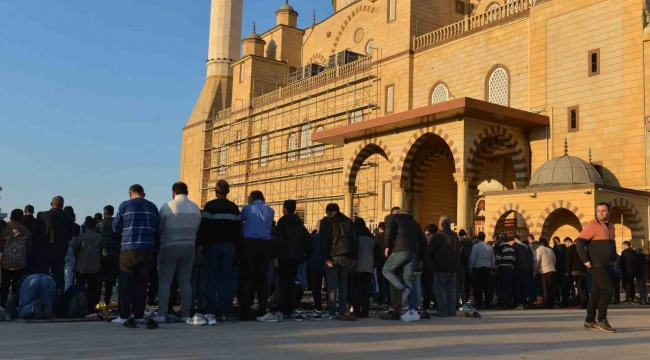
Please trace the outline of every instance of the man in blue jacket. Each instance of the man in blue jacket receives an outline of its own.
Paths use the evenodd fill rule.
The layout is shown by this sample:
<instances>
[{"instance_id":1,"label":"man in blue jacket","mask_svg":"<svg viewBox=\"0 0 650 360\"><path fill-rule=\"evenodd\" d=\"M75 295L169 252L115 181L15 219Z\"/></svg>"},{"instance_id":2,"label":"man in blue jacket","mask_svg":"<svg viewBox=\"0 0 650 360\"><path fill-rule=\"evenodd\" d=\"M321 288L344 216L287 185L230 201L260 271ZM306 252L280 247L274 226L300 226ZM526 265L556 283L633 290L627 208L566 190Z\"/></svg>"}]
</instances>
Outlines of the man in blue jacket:
<instances>
[{"instance_id":1,"label":"man in blue jacket","mask_svg":"<svg viewBox=\"0 0 650 360\"><path fill-rule=\"evenodd\" d=\"M121 203L113 223L113 231L123 234L119 260L120 266L120 317L113 322L123 323L133 313L136 319L142 319L144 315L148 279L153 260L154 237L157 225L159 212L155 204L145 199L145 192L141 185L135 184L130 187L129 191L130 199Z\"/></svg>"}]
</instances>

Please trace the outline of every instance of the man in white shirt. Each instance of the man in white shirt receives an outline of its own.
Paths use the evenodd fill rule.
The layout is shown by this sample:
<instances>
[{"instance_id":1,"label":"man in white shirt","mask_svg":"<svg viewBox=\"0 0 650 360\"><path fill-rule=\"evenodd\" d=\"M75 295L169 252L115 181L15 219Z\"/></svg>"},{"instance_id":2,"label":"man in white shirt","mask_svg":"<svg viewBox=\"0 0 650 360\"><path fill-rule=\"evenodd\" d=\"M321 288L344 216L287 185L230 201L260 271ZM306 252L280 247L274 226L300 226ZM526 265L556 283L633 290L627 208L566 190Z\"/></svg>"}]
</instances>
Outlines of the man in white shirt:
<instances>
[{"instance_id":1,"label":"man in white shirt","mask_svg":"<svg viewBox=\"0 0 650 360\"><path fill-rule=\"evenodd\" d=\"M542 296L544 300L544 307L551 309L554 307L554 297L553 290L556 271L555 267L556 263L556 258L553 250L549 247L548 242L545 238L540 238L539 242L541 246L535 251L535 259L534 274L540 273L542 277Z\"/></svg>"}]
</instances>

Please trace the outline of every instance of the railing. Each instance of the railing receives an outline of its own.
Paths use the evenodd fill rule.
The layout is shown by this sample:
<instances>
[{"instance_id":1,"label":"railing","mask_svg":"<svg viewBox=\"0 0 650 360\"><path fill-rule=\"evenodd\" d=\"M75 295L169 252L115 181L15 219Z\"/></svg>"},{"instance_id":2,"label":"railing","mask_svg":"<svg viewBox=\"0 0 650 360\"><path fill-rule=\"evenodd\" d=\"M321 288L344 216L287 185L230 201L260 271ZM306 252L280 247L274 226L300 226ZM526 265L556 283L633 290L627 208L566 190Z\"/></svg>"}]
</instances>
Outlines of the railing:
<instances>
[{"instance_id":1,"label":"railing","mask_svg":"<svg viewBox=\"0 0 650 360\"><path fill-rule=\"evenodd\" d=\"M426 34L414 38L414 49L423 48L458 36L469 31L483 27L487 25L493 24L504 21L512 17L529 10L530 6L530 0L513 0L513 1L494 9L485 12L479 15L469 17L464 20L447 26Z\"/></svg>"},{"instance_id":2,"label":"railing","mask_svg":"<svg viewBox=\"0 0 650 360\"><path fill-rule=\"evenodd\" d=\"M252 105L256 106L277 100L283 97L301 93L309 89L323 84L337 77L350 75L356 71L366 69L370 67L372 63L372 57L368 56L345 65L337 66L336 68L325 71L319 74L297 82L260 96L253 98Z\"/></svg>"}]
</instances>

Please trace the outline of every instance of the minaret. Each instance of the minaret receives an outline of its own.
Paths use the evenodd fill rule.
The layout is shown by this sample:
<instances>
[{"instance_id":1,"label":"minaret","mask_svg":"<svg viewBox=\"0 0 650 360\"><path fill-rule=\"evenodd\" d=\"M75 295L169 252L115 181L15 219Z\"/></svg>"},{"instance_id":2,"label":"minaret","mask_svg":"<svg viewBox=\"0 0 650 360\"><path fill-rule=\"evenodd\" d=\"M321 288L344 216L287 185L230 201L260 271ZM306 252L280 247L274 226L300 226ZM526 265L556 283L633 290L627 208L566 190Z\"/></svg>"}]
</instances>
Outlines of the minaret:
<instances>
[{"instance_id":1,"label":"minaret","mask_svg":"<svg viewBox=\"0 0 650 360\"><path fill-rule=\"evenodd\" d=\"M231 107L233 77L231 65L239 59L242 22L243 0L212 0L211 7L208 57L206 61L207 73L205 83L194 108L183 130L182 139L182 150L180 162L180 180L186 183L189 189L189 198L198 203L200 202L201 194L204 137L204 125L206 120L215 116L218 111Z\"/></svg>"}]
</instances>

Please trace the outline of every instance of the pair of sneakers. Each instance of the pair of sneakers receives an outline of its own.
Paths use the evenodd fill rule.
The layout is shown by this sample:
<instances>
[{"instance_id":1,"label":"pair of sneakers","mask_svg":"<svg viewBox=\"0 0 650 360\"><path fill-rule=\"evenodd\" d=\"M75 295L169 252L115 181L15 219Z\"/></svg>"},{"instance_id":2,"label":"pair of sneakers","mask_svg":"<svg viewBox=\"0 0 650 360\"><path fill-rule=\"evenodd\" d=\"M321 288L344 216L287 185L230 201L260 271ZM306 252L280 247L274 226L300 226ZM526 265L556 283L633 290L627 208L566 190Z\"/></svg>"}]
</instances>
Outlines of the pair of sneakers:
<instances>
[{"instance_id":1,"label":"pair of sneakers","mask_svg":"<svg viewBox=\"0 0 650 360\"><path fill-rule=\"evenodd\" d=\"M196 313L193 317L186 319L186 323L190 325L201 326L206 326L204 325L212 326L217 325L216 315L212 314L208 314L204 315L199 313Z\"/></svg>"},{"instance_id":2,"label":"pair of sneakers","mask_svg":"<svg viewBox=\"0 0 650 360\"><path fill-rule=\"evenodd\" d=\"M607 319L605 319L601 321L585 321L584 326L585 329L592 330L596 330L605 332L610 333L617 333L616 329L612 328L609 323Z\"/></svg>"},{"instance_id":3,"label":"pair of sneakers","mask_svg":"<svg viewBox=\"0 0 650 360\"><path fill-rule=\"evenodd\" d=\"M419 321L420 319L420 315L417 310L413 309L404 313L400 318L402 321L409 322Z\"/></svg>"},{"instance_id":4,"label":"pair of sneakers","mask_svg":"<svg viewBox=\"0 0 650 360\"><path fill-rule=\"evenodd\" d=\"M278 311L274 312L268 312L263 316L257 317L256 320L260 322L265 322L269 323L282 322L284 321L284 316L282 312Z\"/></svg>"}]
</instances>

